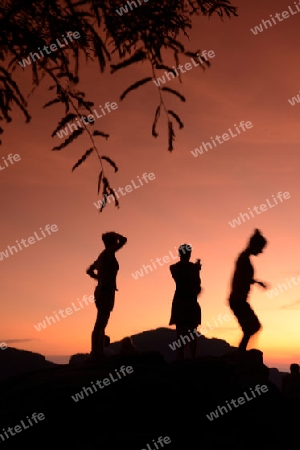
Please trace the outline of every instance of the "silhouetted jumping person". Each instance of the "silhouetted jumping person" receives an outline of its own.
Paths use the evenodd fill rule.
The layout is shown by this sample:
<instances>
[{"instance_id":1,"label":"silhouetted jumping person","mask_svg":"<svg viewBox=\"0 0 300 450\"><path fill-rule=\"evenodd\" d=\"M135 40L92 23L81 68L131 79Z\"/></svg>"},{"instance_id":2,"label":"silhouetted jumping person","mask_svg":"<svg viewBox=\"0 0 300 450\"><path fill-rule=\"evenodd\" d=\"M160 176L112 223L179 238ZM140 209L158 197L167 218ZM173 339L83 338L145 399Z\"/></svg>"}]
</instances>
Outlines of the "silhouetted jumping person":
<instances>
[{"instance_id":1,"label":"silhouetted jumping person","mask_svg":"<svg viewBox=\"0 0 300 450\"><path fill-rule=\"evenodd\" d=\"M201 265L199 260L195 263L190 262L192 248L188 244L184 244L179 247L178 253L180 258L179 262L170 266L170 270L173 278L176 284L176 288L172 304L171 316L169 325L176 325L177 340L181 336L187 338L193 358L197 353L197 337L193 338L189 337L188 332L194 332L201 323L201 308L197 301L197 298L201 291L201 282L200 275ZM177 360L184 360L184 347L177 348Z\"/></svg>"},{"instance_id":2,"label":"silhouetted jumping person","mask_svg":"<svg viewBox=\"0 0 300 450\"><path fill-rule=\"evenodd\" d=\"M255 283L267 289L266 284L260 281L254 280L254 270L250 260L250 255L256 255L261 254L267 243L267 241L257 228L249 241L247 248L240 254L236 262L235 270L232 281L231 292L229 299L229 305L237 319L244 333L243 337L239 345L239 349L246 352L246 348L251 337L261 329L261 325L256 315L248 303L248 296L251 285Z\"/></svg>"},{"instance_id":3,"label":"silhouetted jumping person","mask_svg":"<svg viewBox=\"0 0 300 450\"><path fill-rule=\"evenodd\" d=\"M104 352L104 347L105 329L114 306L116 286L116 279L119 268L118 262L115 256L115 252L122 248L126 243L128 239L114 232L109 232L102 235L102 238L105 248L100 254L97 260L87 269L86 273L90 276L98 281L98 284L94 291L95 303L98 311L96 321L92 335L92 343L91 356L98 360L103 358Z\"/></svg>"}]
</instances>

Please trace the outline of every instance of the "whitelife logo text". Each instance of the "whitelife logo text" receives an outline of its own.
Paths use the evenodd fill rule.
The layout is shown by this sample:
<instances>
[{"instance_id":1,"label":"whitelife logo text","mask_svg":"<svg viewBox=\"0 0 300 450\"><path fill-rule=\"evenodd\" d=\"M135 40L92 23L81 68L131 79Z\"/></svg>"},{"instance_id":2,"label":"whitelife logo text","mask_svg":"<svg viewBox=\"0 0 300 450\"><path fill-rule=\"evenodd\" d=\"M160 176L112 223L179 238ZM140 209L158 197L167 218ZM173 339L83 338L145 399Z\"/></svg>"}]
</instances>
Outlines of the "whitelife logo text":
<instances>
[{"instance_id":1,"label":"whitelife logo text","mask_svg":"<svg viewBox=\"0 0 300 450\"><path fill-rule=\"evenodd\" d=\"M296 286L300 283L300 274L297 278L295 277L291 277L290 281L289 280L286 278L287 285L285 283L279 284L281 283L278 283L276 288L268 291L266 294L269 298L273 298L273 297L278 295L283 292L289 290L287 289L294 287L289 283L293 281L295 287ZM298 281L298 282L296 281L297 279ZM284 287L284 291L283 289Z\"/></svg>"},{"instance_id":2,"label":"whitelife logo text","mask_svg":"<svg viewBox=\"0 0 300 450\"><path fill-rule=\"evenodd\" d=\"M128 193L132 192L134 190L132 189L137 189L144 185L142 181L139 176L137 176L139 184L135 184L134 180L131 180L131 184L126 185L124 188L120 187L117 190L113 189L113 190L117 198L119 198L120 197L117 192L120 192L122 196L125 196L127 192ZM107 195L97 202L93 203L96 208L99 209L107 203L110 203L110 200L113 200L114 198L112 194L108 195ZM143 173L142 178L147 185L148 181L148 180L152 181L156 178L154 173Z\"/></svg>"},{"instance_id":3,"label":"whitelife logo text","mask_svg":"<svg viewBox=\"0 0 300 450\"><path fill-rule=\"evenodd\" d=\"M288 101L293 107L297 102L297 104L300 103L300 94L297 94L297 97L293 96L295 97L292 97L292 99L288 99Z\"/></svg>"},{"instance_id":4,"label":"whitelife logo text","mask_svg":"<svg viewBox=\"0 0 300 450\"><path fill-rule=\"evenodd\" d=\"M116 102L106 102L102 109L102 105L99 105L100 111L101 109L102 114L98 114L95 108L94 111L93 109L94 114L90 114L86 117L82 116L80 118L81 122L85 125L87 125L90 123L94 123L95 121L95 115L97 119L98 118L101 118L103 113L103 115L107 115L106 114L103 108L104 108L110 113L112 109L113 110L114 110L118 108L118 106ZM68 124L65 128L61 130L56 132L56 134L60 139L68 136L69 132L75 131L79 128L84 128L81 123L80 124L79 118L74 119L76 120L77 125L74 123L68 123Z\"/></svg>"},{"instance_id":5,"label":"whitelife logo text","mask_svg":"<svg viewBox=\"0 0 300 450\"><path fill-rule=\"evenodd\" d=\"M226 141L241 134L241 129L244 133L248 129L254 128L252 122L248 121L247 122L241 121L239 125L234 124L235 130L236 130L238 134L234 134L231 129L231 128L228 129L229 133L225 133L221 135L223 136L216 135L214 139L213 137L210 138L214 146L214 147L218 147L215 141L216 140L218 144L222 144ZM203 154L203 149L207 152L208 150L213 148L210 142L202 142L202 145L200 145L200 148L197 148L191 151L192 155L196 157L199 155Z\"/></svg>"},{"instance_id":6,"label":"whitelife logo text","mask_svg":"<svg viewBox=\"0 0 300 450\"><path fill-rule=\"evenodd\" d=\"M21 158L19 154L13 154L15 155L10 154L5 158L6 157L2 157L4 164L4 166L3 167L0 163L0 171L4 170L8 167L9 167L15 163L13 161L17 162L21 160ZM8 162L9 160L9 164Z\"/></svg>"},{"instance_id":7,"label":"whitelife logo text","mask_svg":"<svg viewBox=\"0 0 300 450\"><path fill-rule=\"evenodd\" d=\"M213 317L214 322L216 326L215 327L211 327L210 322L206 322L207 327L205 327L201 325L201 332L199 332L195 329L191 332L189 329L188 331L190 335L180 335L178 340L173 341L173 343L169 344L169 346L174 352L177 348L181 348L183 344L184 345L186 344L185 340L186 338L188 343L192 340L190 339L195 340L195 337L201 337L205 333L219 327L223 322L227 322L231 320L232 316L228 314L223 315L219 314L217 319L220 323L220 325L216 322L215 318ZM195 336L192 333L195 332Z\"/></svg>"},{"instance_id":8,"label":"whitelife logo text","mask_svg":"<svg viewBox=\"0 0 300 450\"><path fill-rule=\"evenodd\" d=\"M84 295L81 301L77 299L80 306L80 308L76 308L76 306L73 301L71 305L71 306L66 308L65 310L61 309L60 309L57 314L56 311L53 311L53 315L55 315L55 319L53 316L45 316L45 320L42 321L44 322L40 322L36 325L34 325L34 328L38 331L40 331L53 323L60 321L60 317L57 315L60 314L61 318L65 318L73 314L74 310L75 312L79 311L85 307L82 304L84 301L85 305L89 305L88 301L89 299L90 304L95 302L93 301L95 301L94 295L89 295L91 296Z\"/></svg>"},{"instance_id":9,"label":"whitelife logo text","mask_svg":"<svg viewBox=\"0 0 300 450\"><path fill-rule=\"evenodd\" d=\"M180 75L177 70L178 69L181 73L185 73L193 68L193 66L196 67L201 65L205 62L203 60L204 58L207 63L208 60L206 56L206 54L207 54L209 58L213 58L216 56L213 50L208 51L204 50L200 56L197 52L198 59L200 63L200 64L196 62L194 58L191 58L192 65L191 63L187 63L183 65L178 65L176 69L174 65L173 68L172 68L176 75L172 72L165 71L163 76L161 77L157 77L153 82L158 88L161 84L165 84L167 80L166 81L166 76L169 82L170 80L169 76L170 77L171 75L174 80L175 77ZM183 68L184 66L185 70Z\"/></svg>"},{"instance_id":10,"label":"whitelife logo text","mask_svg":"<svg viewBox=\"0 0 300 450\"><path fill-rule=\"evenodd\" d=\"M27 58L17 62L23 67L21 68L25 68L27 63L28 66L31 65L31 59L34 63L36 60L36 58L40 59L46 56L40 48L39 46L38 48L39 54L37 53L33 53L31 52ZM50 53L58 50L58 47L62 48L69 45L69 43L64 35L62 35L62 37L66 45L62 44L59 40L60 39L56 39L57 44L53 43L49 46L44 45L43 49L45 53L49 55ZM74 39L79 39L80 35L81 34L77 31L73 32L68 32L67 35L68 39L72 42L73 41L72 37L76 38ZM50 51L48 51L48 48L50 48Z\"/></svg>"},{"instance_id":11,"label":"whitelife logo text","mask_svg":"<svg viewBox=\"0 0 300 450\"><path fill-rule=\"evenodd\" d=\"M100 390L104 389L107 386L111 385L111 381L112 382L114 383L123 378L128 374L134 373L133 372L133 367L131 366L126 366L122 365L119 370L115 369L115 374L111 373L108 374L108 377L104 378L102 381L98 380L96 380L94 384L93 380L92 383L91 381L92 387L83 387L83 390L70 397L76 402L80 400L85 398L85 396L89 396L89 394L93 394L94 392L98 392L98 390L95 384L99 387ZM116 375L116 377L113 376Z\"/></svg>"},{"instance_id":12,"label":"whitelife logo text","mask_svg":"<svg viewBox=\"0 0 300 450\"><path fill-rule=\"evenodd\" d=\"M218 406L216 410L205 416L211 421L219 417L220 412L222 416L225 413L227 413L233 409L230 405L228 401L226 401L226 406ZM253 396L249 398L246 392L243 393L244 395L235 400L233 399L229 402L236 408L237 408L241 405L245 404L245 399L247 400L246 401L250 401L257 397L251 387L250 389L252 395ZM256 385L255 389L256 393L260 396L263 392L264 393L268 392L268 387L265 385L259 386L261 385Z\"/></svg>"},{"instance_id":13,"label":"whitelife logo text","mask_svg":"<svg viewBox=\"0 0 300 450\"><path fill-rule=\"evenodd\" d=\"M127 1L127 6L126 4L119 8L120 9L114 10L119 14L117 15L121 16L125 13L128 13L128 5L132 11L133 10L132 5L134 5L136 9L138 6L136 2L134 1ZM142 4L140 0L137 0L137 1L139 4L140 7ZM143 3L147 3L150 0L142 0L145 2Z\"/></svg>"},{"instance_id":14,"label":"whitelife logo text","mask_svg":"<svg viewBox=\"0 0 300 450\"><path fill-rule=\"evenodd\" d=\"M131 274L136 281L139 277L143 277L145 274L149 274L148 273L149 268L151 272L153 272L153 268L156 269L158 268L152 258L151 261L153 266L144 264L142 268L138 270ZM160 266L170 263L170 258L167 254L161 258L156 258L156 260L155 260L159 265ZM177 255L173 255L172 251L168 251L173 260L179 259L178 253ZM175 250L176 249L178 247L174 246ZM163 261L161 264L161 260Z\"/></svg>"},{"instance_id":15,"label":"whitelife logo text","mask_svg":"<svg viewBox=\"0 0 300 450\"><path fill-rule=\"evenodd\" d=\"M272 195L273 200L274 204L270 203L269 199L266 199L266 201L267 205L263 203L259 207L255 206L254 205L253 210L258 216L262 212L264 212L278 205L278 203L274 195ZM235 228L236 226L241 224L241 218L245 223L245 215L248 221L249 220L250 220L248 213L240 213L238 218L228 222L232 228ZM283 201L284 198L285 200L290 198L290 196L289 192L284 192L283 194L280 190L280 192L278 192L276 197L280 200L281 204ZM254 218L255 217L253 213L249 207L248 206L249 213L250 213L252 218Z\"/></svg>"},{"instance_id":16,"label":"whitelife logo text","mask_svg":"<svg viewBox=\"0 0 300 450\"><path fill-rule=\"evenodd\" d=\"M8 439L9 439L10 436L14 436L22 431L27 429L31 426L34 426L34 423L36 424L40 421L44 420L46 416L42 413L33 413L30 419L28 416L26 417L27 421L25 424L25 420L21 420L20 425L16 425L13 427L9 427L5 430L3 427L3 432L0 433L0 438L3 442ZM32 424L32 419L35 422L33 423ZM5 434L6 440L4 437Z\"/></svg>"},{"instance_id":17,"label":"whitelife logo text","mask_svg":"<svg viewBox=\"0 0 300 450\"><path fill-rule=\"evenodd\" d=\"M291 6L288 6L289 12L285 11L281 12L283 13L276 13L275 16L278 21L277 23L276 21L272 14L270 14L270 15L272 22L269 20L262 20L261 25L255 26L254 29L250 29L254 35L256 35L260 32L261 34L264 30L264 28L268 30L268 26L271 27L275 25L279 22L281 22L286 19L290 17L290 16L289 11L292 15L294 15L300 12L300 1L298 4L294 2L297 11L293 10L292 10ZM281 19L280 15L281 14L282 18ZM273 25L272 24L273 21Z\"/></svg>"},{"instance_id":18,"label":"whitelife logo text","mask_svg":"<svg viewBox=\"0 0 300 450\"><path fill-rule=\"evenodd\" d=\"M44 229L44 231L40 226L41 233L43 237L41 237L36 233L38 232L34 232L34 238L33 236L28 238L27 240L28 244L26 243L26 239L21 239L21 244L17 239L16 242L20 250L23 250L22 246L23 244L24 248L28 248L30 244L31 245L32 245L37 241L35 240L39 241L48 236L44 233L47 232L49 236L50 234L51 236L51 232L57 232L58 228L56 224L51 225L51 227L48 223ZM2 261L4 256L4 258L8 258L10 256L9 251L11 255L14 255L13 250L17 253L19 252L16 246L12 245L14 246L8 246L7 249L2 252L0 252L0 261Z\"/></svg>"}]
</instances>

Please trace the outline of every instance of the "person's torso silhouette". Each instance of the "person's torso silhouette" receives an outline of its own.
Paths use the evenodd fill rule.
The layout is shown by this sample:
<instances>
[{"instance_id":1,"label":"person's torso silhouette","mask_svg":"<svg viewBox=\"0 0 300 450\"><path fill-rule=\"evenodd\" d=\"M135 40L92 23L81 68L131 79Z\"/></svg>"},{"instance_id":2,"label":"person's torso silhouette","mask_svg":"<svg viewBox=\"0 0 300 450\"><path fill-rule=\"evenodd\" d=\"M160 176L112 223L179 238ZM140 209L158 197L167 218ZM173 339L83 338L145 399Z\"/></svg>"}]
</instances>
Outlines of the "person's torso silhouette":
<instances>
[{"instance_id":1,"label":"person's torso silhouette","mask_svg":"<svg viewBox=\"0 0 300 450\"><path fill-rule=\"evenodd\" d=\"M119 265L114 252L108 249L104 249L100 254L98 258L93 265L97 271L98 277L98 284L99 288L104 287L116 288L116 282L117 274L119 270Z\"/></svg>"},{"instance_id":2,"label":"person's torso silhouette","mask_svg":"<svg viewBox=\"0 0 300 450\"><path fill-rule=\"evenodd\" d=\"M254 278L254 269L251 263L249 255L247 251L243 251L239 256L237 260L236 259L235 269L231 284L231 300L242 302L247 301L247 297L249 293L253 278Z\"/></svg>"},{"instance_id":3,"label":"person's torso silhouette","mask_svg":"<svg viewBox=\"0 0 300 450\"><path fill-rule=\"evenodd\" d=\"M173 278L176 284L176 287L174 299L179 300L186 301L190 302L197 301L197 296L200 292L201 288L201 281L199 273L199 267L194 263L187 261L180 261L175 264L170 266L170 270Z\"/></svg>"}]
</instances>

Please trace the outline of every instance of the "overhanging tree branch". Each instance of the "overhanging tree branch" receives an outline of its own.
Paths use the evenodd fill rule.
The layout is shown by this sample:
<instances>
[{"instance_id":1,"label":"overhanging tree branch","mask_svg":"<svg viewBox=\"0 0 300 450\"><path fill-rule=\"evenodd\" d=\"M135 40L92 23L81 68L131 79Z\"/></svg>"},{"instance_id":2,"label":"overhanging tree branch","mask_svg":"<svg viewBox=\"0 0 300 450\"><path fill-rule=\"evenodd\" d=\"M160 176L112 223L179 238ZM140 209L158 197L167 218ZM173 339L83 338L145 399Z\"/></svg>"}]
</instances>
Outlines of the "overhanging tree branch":
<instances>
[{"instance_id":1,"label":"overhanging tree branch","mask_svg":"<svg viewBox=\"0 0 300 450\"><path fill-rule=\"evenodd\" d=\"M39 86L42 79L53 80L54 84L50 89L56 88L56 96L46 103L45 108L60 103L65 107L65 115L69 114L71 107L77 116L82 108L90 110L91 102L85 101L85 93L77 91L77 87L81 82L81 58L91 62L95 59L99 62L100 73L104 72L113 57L119 59L110 66L112 72L146 61L150 62L152 68L151 79L156 76L155 70L167 68L164 55L171 50L174 54L176 65L179 61L178 55L183 53L187 56L194 52L186 52L182 39L188 36L194 16L201 15L210 17L216 13L220 18L237 16L237 8L231 5L230 0L152 0L121 14L117 13L124 4L124 0L4 0L0 1L0 122L12 122L11 112L14 107L20 108L28 122L31 118L25 98L13 75L22 70L32 70L32 92ZM167 117L169 138L168 151L173 150L174 134L172 118L182 128L183 124L177 113L166 107L161 93L168 89L158 87L160 103L156 111L154 123L152 127L152 135L157 137L156 124L162 107ZM85 125L84 130L92 143L93 152L84 153L88 156L96 152L101 170L98 179L106 194L113 191L103 170L102 157L96 147L93 136L108 137L104 131L93 135ZM63 42L68 44L63 47L57 44L57 39ZM80 39L74 39L74 32L80 34ZM141 87L143 83L134 82L135 87ZM54 51L51 46L56 43L58 48ZM81 163L87 159L82 157ZM67 39L71 35L73 39Z\"/></svg>"}]
</instances>

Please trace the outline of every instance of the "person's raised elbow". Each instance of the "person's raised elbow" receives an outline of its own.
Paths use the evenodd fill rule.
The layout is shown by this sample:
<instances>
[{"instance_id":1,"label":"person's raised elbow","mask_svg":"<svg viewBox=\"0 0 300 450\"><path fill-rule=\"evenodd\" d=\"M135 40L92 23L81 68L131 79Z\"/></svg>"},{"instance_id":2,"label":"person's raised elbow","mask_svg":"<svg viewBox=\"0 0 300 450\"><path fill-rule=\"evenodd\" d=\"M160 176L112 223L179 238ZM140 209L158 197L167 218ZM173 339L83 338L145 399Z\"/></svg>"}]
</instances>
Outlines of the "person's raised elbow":
<instances>
[{"instance_id":1,"label":"person's raised elbow","mask_svg":"<svg viewBox=\"0 0 300 450\"><path fill-rule=\"evenodd\" d=\"M123 236L119 239L119 244L123 246L124 245L127 243L127 238Z\"/></svg>"}]
</instances>

